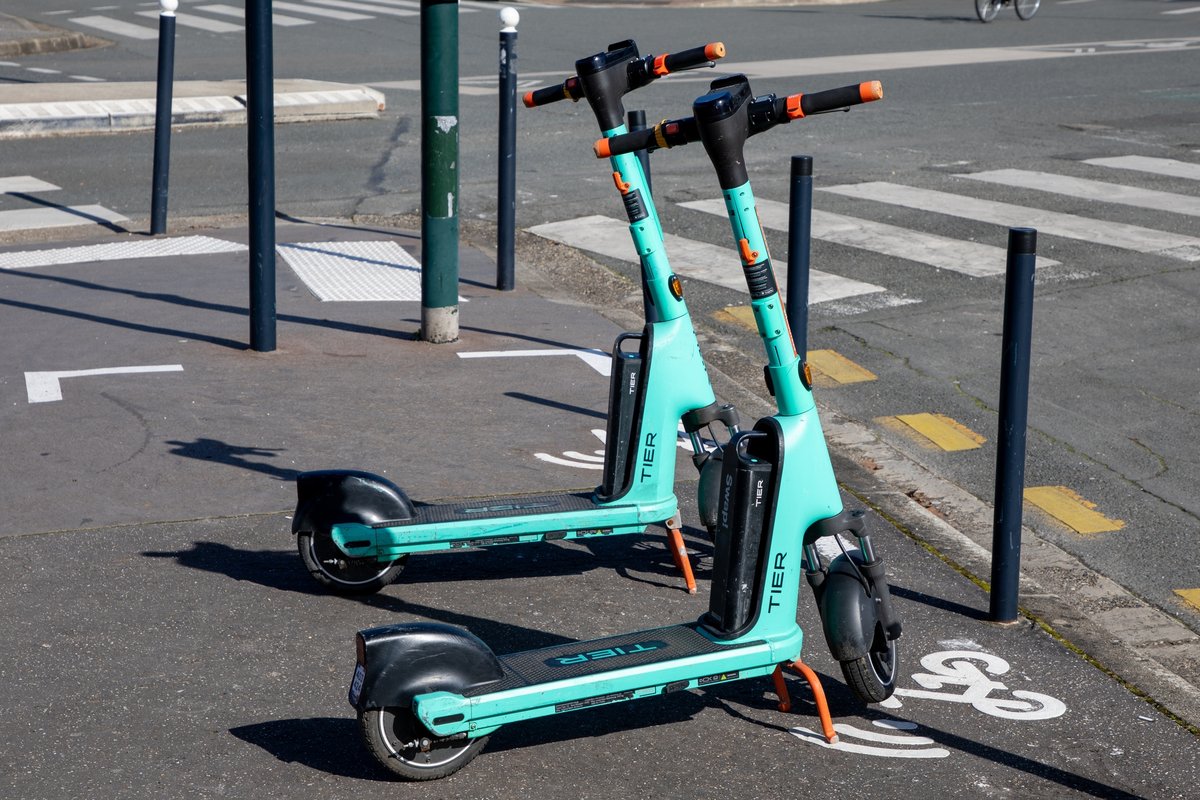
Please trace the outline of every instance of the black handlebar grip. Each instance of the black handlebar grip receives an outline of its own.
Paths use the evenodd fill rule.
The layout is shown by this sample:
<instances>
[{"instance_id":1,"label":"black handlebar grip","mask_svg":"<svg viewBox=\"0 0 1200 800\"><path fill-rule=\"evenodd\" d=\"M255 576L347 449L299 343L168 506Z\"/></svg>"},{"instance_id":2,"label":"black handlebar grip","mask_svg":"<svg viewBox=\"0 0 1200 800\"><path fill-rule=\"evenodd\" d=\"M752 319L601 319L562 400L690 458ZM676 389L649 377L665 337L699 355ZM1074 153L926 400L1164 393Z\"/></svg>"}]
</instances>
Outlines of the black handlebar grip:
<instances>
[{"instance_id":1,"label":"black handlebar grip","mask_svg":"<svg viewBox=\"0 0 1200 800\"><path fill-rule=\"evenodd\" d=\"M880 81L870 81L809 94L796 94L786 98L786 110L789 118L794 119L882 99L883 91Z\"/></svg>"},{"instance_id":2,"label":"black handlebar grip","mask_svg":"<svg viewBox=\"0 0 1200 800\"><path fill-rule=\"evenodd\" d=\"M655 127L648 128L597 140L593 147L594 152L598 158L606 158L616 155L630 153L645 149L649 150L655 144Z\"/></svg>"},{"instance_id":3,"label":"black handlebar grip","mask_svg":"<svg viewBox=\"0 0 1200 800\"><path fill-rule=\"evenodd\" d=\"M693 117L664 121L650 128L598 140L593 149L598 158L604 158L616 155L634 152L645 149L648 153L658 149L675 147L699 140L699 131Z\"/></svg>"},{"instance_id":4,"label":"black handlebar grip","mask_svg":"<svg viewBox=\"0 0 1200 800\"><path fill-rule=\"evenodd\" d=\"M653 71L655 76L661 76L675 72L700 67L725 56L726 52L723 43L716 42L693 48L676 53L660 55L654 58Z\"/></svg>"},{"instance_id":5,"label":"black handlebar grip","mask_svg":"<svg viewBox=\"0 0 1200 800\"><path fill-rule=\"evenodd\" d=\"M545 87L527 92L523 98L524 105L529 108L535 107L566 99L577 101L582 97L582 90L578 77L572 76L561 84Z\"/></svg>"}]
</instances>

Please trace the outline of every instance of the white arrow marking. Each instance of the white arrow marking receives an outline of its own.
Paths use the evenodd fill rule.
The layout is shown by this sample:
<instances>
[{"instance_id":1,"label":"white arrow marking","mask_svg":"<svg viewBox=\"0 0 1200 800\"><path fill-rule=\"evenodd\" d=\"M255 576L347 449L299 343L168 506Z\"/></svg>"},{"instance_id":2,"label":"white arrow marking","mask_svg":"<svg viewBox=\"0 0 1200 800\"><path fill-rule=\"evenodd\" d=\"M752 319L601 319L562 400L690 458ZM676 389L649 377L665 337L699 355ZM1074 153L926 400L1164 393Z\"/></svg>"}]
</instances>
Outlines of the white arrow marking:
<instances>
[{"instance_id":1,"label":"white arrow marking","mask_svg":"<svg viewBox=\"0 0 1200 800\"><path fill-rule=\"evenodd\" d=\"M63 399L60 381L65 378L115 374L162 372L176 372L183 371L182 364L169 365L137 366L64 371L25 372L25 376L29 403L55 402Z\"/></svg>"}]
</instances>

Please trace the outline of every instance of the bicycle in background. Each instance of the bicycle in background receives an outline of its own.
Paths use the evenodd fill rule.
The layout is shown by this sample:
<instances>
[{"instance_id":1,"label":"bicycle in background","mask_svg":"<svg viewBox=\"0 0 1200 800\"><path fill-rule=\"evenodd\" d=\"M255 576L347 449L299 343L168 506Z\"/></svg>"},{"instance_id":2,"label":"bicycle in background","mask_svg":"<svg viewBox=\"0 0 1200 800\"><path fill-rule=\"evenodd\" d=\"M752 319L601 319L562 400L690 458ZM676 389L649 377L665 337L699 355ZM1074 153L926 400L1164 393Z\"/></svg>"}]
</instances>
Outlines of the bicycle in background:
<instances>
[{"instance_id":1,"label":"bicycle in background","mask_svg":"<svg viewBox=\"0 0 1200 800\"><path fill-rule=\"evenodd\" d=\"M980 21L986 23L994 20L1002 6L1014 6L1018 17L1023 20L1029 20L1035 15L1040 5L1040 0L975 0L975 10Z\"/></svg>"}]
</instances>

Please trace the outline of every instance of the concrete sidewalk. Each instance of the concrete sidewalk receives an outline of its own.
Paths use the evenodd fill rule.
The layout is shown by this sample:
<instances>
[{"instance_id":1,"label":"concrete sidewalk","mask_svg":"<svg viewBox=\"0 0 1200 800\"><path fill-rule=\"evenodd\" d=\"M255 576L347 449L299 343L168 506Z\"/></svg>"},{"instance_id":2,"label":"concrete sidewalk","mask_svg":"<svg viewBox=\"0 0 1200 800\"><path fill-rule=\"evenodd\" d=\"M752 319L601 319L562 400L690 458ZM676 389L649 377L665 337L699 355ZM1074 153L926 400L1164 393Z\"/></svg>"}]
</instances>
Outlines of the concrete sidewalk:
<instances>
[{"instance_id":1,"label":"concrete sidewalk","mask_svg":"<svg viewBox=\"0 0 1200 800\"><path fill-rule=\"evenodd\" d=\"M684 449L677 450L677 487L701 595L687 596L658 529L632 536L415 556L395 585L363 601L332 597L314 585L297 557L289 526L296 473L313 468L360 468L388 475L420 500L497 493L590 489L607 405L607 380L585 354L608 350L621 328L638 327L636 290L560 246L521 259L515 292L495 292L493 259L471 246L461 250L461 341L437 347L417 341L420 239L412 231L358 224L279 224L278 349L271 354L248 351L246 236L243 228L208 228L156 239L130 234L0 249L0 421L6 458L0 462L0 556L11 570L0 590L0 696L8 746L0 750L0 795L8 797L532 797L689 796L746 799L784 796L803 783L832 795L896 797L917 780L928 796L1190 798L1200 774L1195 731L1158 692L1143 700L1117 680L1127 669L1029 619L1009 628L986 623L987 594L936 555L928 542L954 544L911 500L883 482L855 449L853 422L824 415L847 505L868 508L874 544L886 557L904 627L900 692L884 706L864 708L853 701L823 643L808 590L800 586L806 659L822 677L843 744L830 750L812 739L817 723L804 685L793 684L797 712L776 711L769 682L748 681L503 728L474 763L452 779L425 786L394 785L364 754L346 697L355 629L393 621L434 620L466 627L503 652L693 620L706 608L713 545L696 526L694 472ZM737 402L746 421L770 410L758 387L710 370L718 398Z\"/></svg>"}]
</instances>

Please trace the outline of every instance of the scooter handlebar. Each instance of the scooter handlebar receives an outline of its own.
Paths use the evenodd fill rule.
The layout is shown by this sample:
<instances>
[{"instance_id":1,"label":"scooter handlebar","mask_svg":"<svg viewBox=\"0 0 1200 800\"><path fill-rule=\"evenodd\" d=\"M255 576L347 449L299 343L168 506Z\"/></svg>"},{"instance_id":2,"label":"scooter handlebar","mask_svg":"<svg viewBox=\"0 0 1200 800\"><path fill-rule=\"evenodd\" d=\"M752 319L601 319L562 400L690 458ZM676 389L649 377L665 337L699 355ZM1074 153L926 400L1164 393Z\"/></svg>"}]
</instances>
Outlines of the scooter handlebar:
<instances>
[{"instance_id":1,"label":"scooter handlebar","mask_svg":"<svg viewBox=\"0 0 1200 800\"><path fill-rule=\"evenodd\" d=\"M654 76L659 77L675 72L702 67L726 55L725 46L720 42L715 42L671 54L665 54L653 57L652 72Z\"/></svg>"},{"instance_id":2,"label":"scooter handlebar","mask_svg":"<svg viewBox=\"0 0 1200 800\"><path fill-rule=\"evenodd\" d=\"M576 102L584 95L578 76L572 76L560 84L541 88L527 92L523 98L524 105L529 108L540 106L566 99Z\"/></svg>"},{"instance_id":3,"label":"scooter handlebar","mask_svg":"<svg viewBox=\"0 0 1200 800\"><path fill-rule=\"evenodd\" d=\"M592 149L598 158L606 158L617 155L643 150L651 151L668 148L699 140L699 132L694 117L689 117L675 120L665 120L649 128L597 140Z\"/></svg>"},{"instance_id":4,"label":"scooter handlebar","mask_svg":"<svg viewBox=\"0 0 1200 800\"><path fill-rule=\"evenodd\" d=\"M883 93L881 82L876 80L808 94L801 93L785 97L785 109L788 119L795 119L882 99Z\"/></svg>"}]
</instances>

